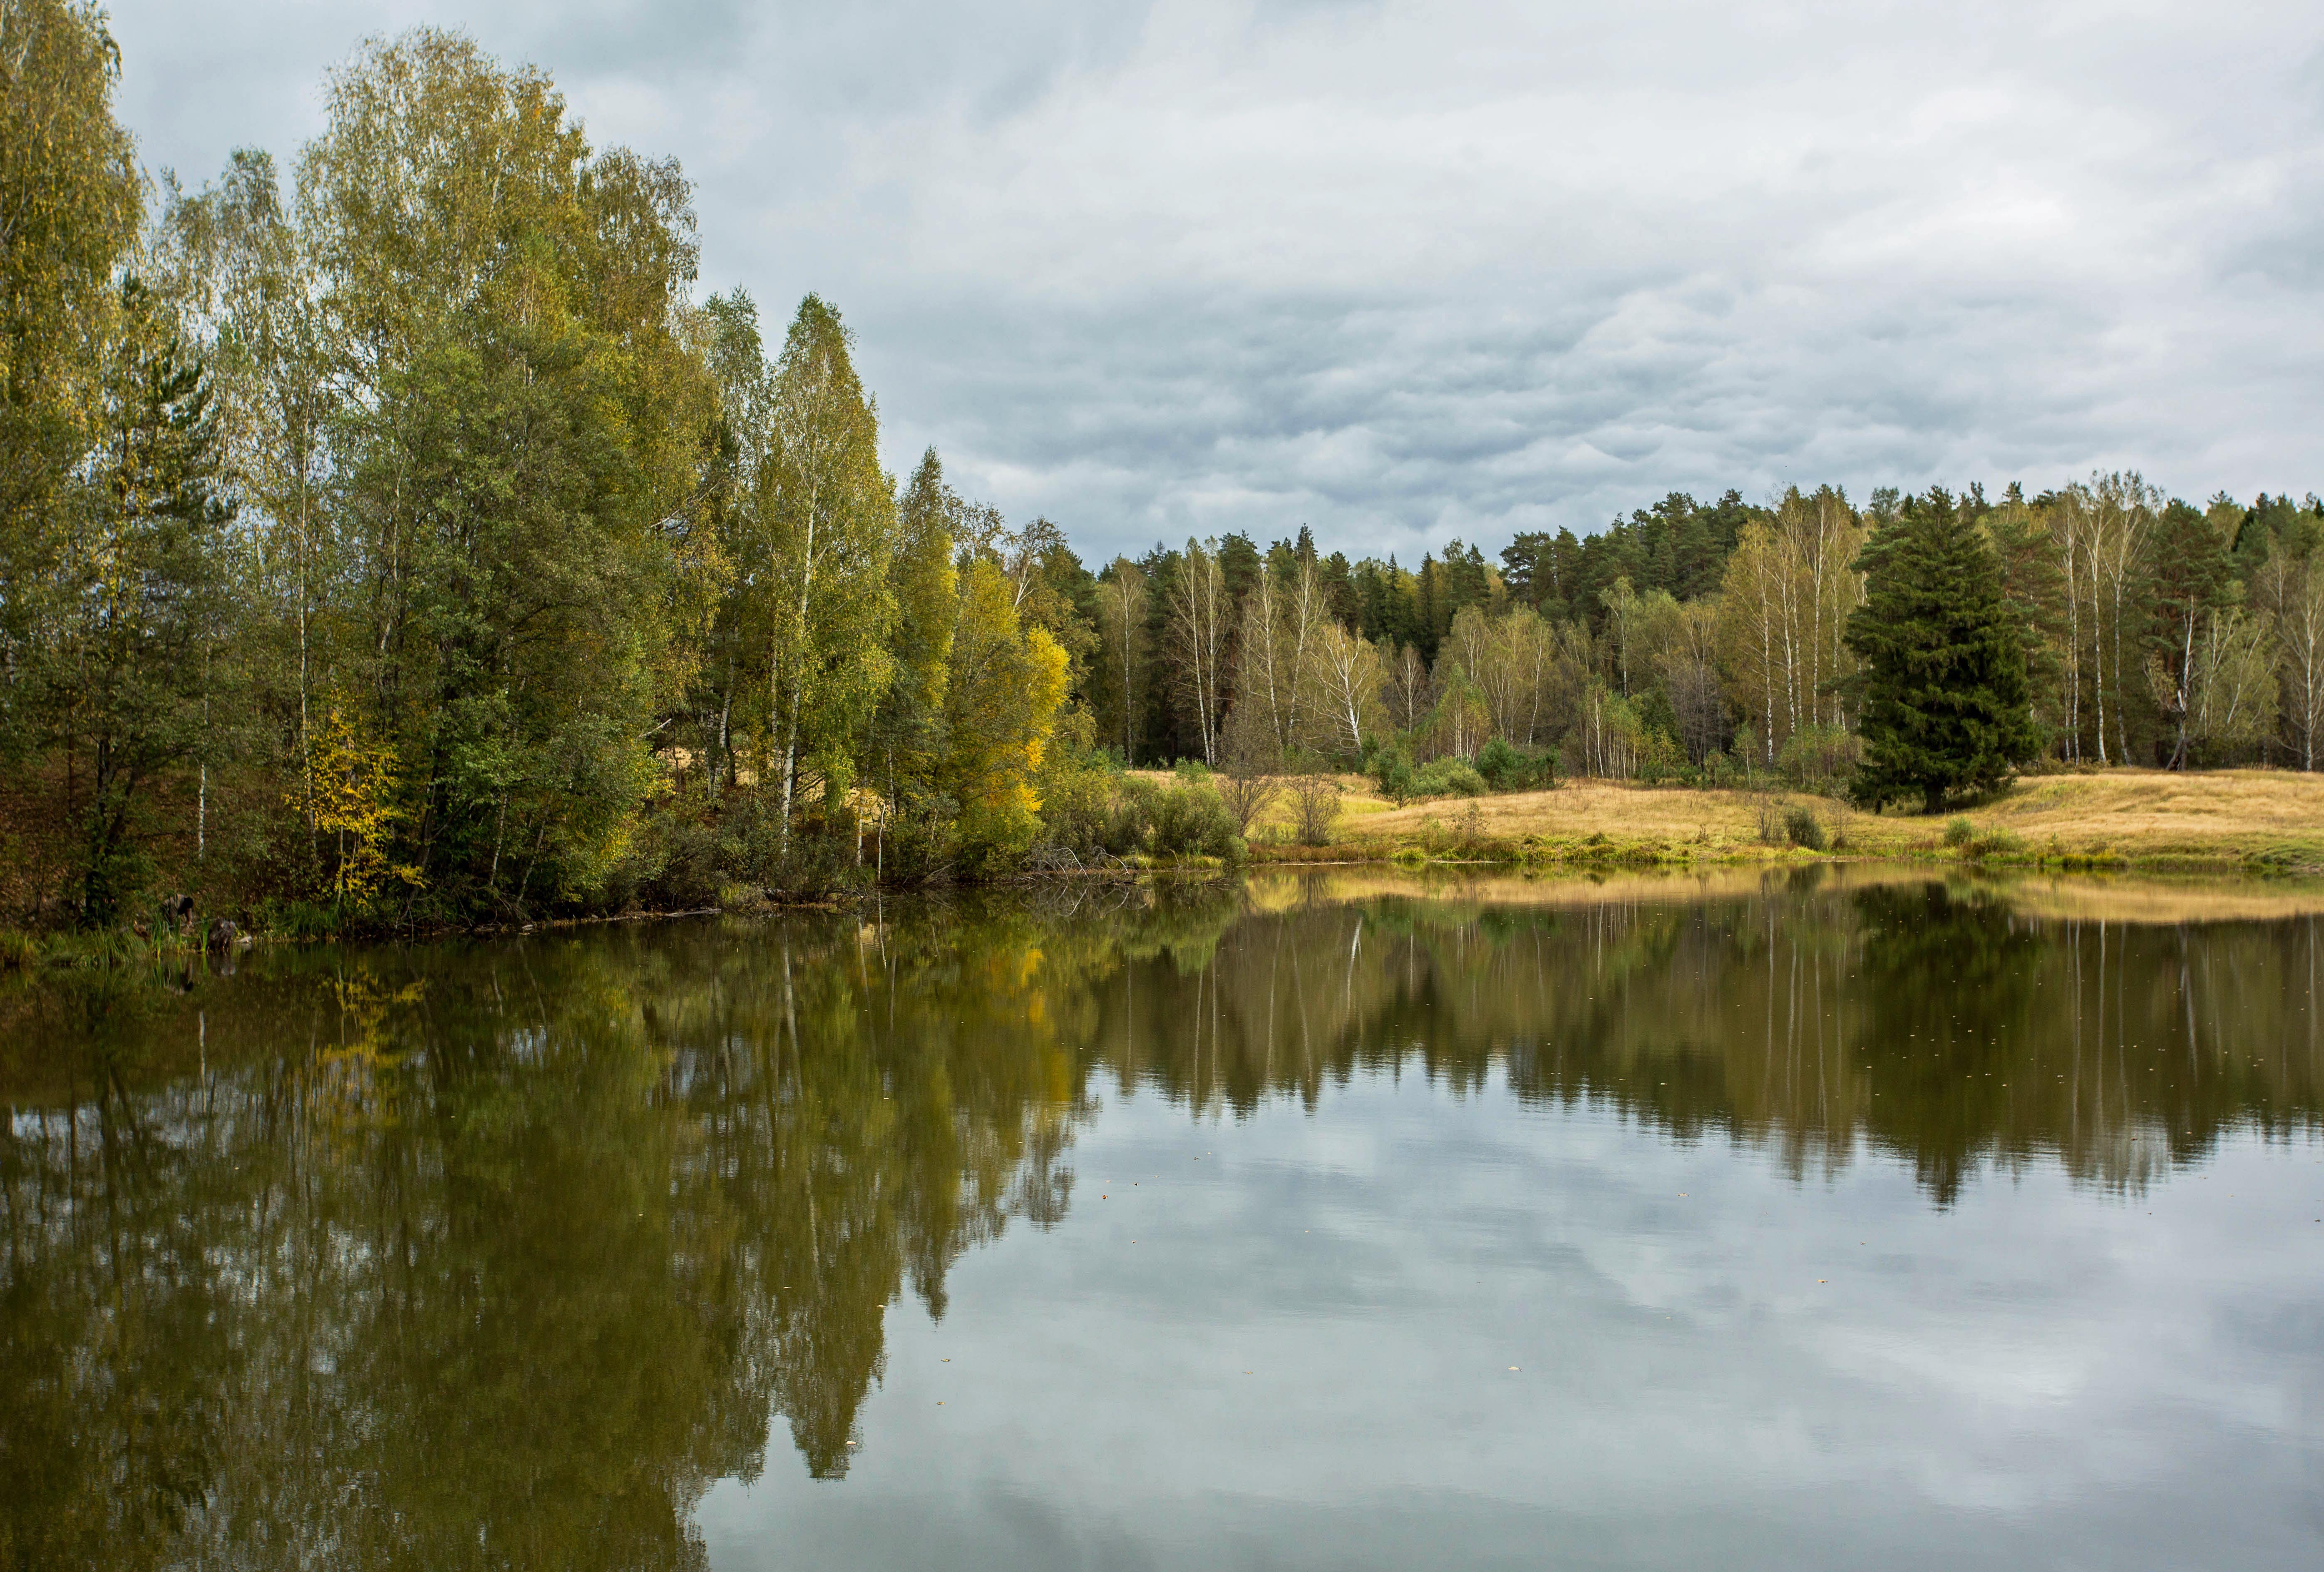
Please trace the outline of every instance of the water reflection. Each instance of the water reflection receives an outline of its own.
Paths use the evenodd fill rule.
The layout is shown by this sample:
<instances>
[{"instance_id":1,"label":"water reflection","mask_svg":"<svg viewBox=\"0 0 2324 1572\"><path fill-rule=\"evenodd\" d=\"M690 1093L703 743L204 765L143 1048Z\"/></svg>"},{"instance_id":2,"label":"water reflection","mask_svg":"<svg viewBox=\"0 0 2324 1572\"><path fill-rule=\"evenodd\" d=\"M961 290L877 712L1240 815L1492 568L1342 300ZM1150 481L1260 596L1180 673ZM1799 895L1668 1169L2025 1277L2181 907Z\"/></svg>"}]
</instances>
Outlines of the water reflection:
<instances>
[{"instance_id":1,"label":"water reflection","mask_svg":"<svg viewBox=\"0 0 2324 1572\"><path fill-rule=\"evenodd\" d=\"M1812 878L1773 883L1755 898L1709 902L1608 899L1541 909L1420 896L1306 901L1232 927L1166 966L1128 967L1102 1002L1094 1048L1120 1086L1148 1081L1194 1105L1246 1112L1268 1096L1293 1092L1314 1109L1327 1086L1361 1071L1418 1071L1457 1094L1502 1073L1520 1096L1548 1101L1602 1100L1683 1140L1714 1133L1780 1149L1796 1172L1847 1161L1864 1145L1909 1158L1932 1198L1944 1203L1978 1167L2054 1157L2079 1179L2136 1185L2246 1122L2270 1133L2310 1125L2318 1114L2324 1051L2310 1002L2319 960L2317 919L2194 925L2028 918L2006 888L1917 880L1828 889Z\"/></svg>"},{"instance_id":2,"label":"water reflection","mask_svg":"<svg viewBox=\"0 0 2324 1572\"><path fill-rule=\"evenodd\" d=\"M1110 1095L1158 1095L1197 1114L1232 1116L1284 1097L1328 1117L1333 1088L1360 1075L1420 1076L1458 1097L1500 1079L1531 1103L1606 1106L1666 1138L1765 1147L1801 1178L1893 1153L1941 1207L1985 1170L2052 1161L2092 1186L2146 1187L2235 1129L2313 1130L2319 1107L2314 919L2164 925L2043 913L2010 890L1914 880L1773 883L1698 900L1656 892L1343 892L1319 883L1144 895L1108 889L392 950L272 953L188 991L15 985L0 1001L0 1093L12 1105L1 1151L0 1566L703 1566L692 1509L712 1481L756 1476L778 1419L810 1474L844 1478L884 1360L886 1308L908 1292L941 1318L949 1271L969 1247L1065 1216L1074 1136Z\"/></svg>"}]
</instances>

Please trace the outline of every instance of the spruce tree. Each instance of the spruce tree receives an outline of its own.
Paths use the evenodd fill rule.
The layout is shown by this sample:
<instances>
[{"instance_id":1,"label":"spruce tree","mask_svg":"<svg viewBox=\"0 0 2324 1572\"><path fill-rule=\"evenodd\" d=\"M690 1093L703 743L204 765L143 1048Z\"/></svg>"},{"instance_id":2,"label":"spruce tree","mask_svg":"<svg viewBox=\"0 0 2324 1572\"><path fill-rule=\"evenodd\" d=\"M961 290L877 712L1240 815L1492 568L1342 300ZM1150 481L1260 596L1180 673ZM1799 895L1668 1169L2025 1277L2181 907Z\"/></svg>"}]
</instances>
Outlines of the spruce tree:
<instances>
[{"instance_id":1,"label":"spruce tree","mask_svg":"<svg viewBox=\"0 0 2324 1572\"><path fill-rule=\"evenodd\" d=\"M1986 791L2002 784L2038 745L2029 712L2026 662L2003 594L1999 566L1989 546L1941 488L1905 502L1875 532L1858 561L1867 577L1866 599L1849 616L1846 642L1865 664L1858 679L1864 759L1853 790L1858 801L1876 809L1889 800L1918 795L1931 814L1941 810L1949 793Z\"/></svg>"}]
</instances>

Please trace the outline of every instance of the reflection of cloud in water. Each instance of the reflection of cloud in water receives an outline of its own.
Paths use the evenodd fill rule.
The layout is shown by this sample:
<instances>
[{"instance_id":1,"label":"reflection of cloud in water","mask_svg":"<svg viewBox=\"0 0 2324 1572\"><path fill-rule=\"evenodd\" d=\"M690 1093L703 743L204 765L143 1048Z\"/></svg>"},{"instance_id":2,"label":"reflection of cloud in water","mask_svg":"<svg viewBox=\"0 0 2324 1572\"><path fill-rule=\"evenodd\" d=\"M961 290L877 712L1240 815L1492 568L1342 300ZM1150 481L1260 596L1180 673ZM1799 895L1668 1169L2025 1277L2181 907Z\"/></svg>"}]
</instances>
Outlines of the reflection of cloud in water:
<instances>
[{"instance_id":1,"label":"reflection of cloud in water","mask_svg":"<svg viewBox=\"0 0 2324 1572\"><path fill-rule=\"evenodd\" d=\"M2130 1208L2047 1166L1932 1209L1896 1164L1869 1161L1804 1188L1755 1150L1644 1140L1607 1111L1530 1106L1499 1087L1459 1105L1385 1071L1356 1075L1319 1119L1278 1103L1223 1131L1149 1099L1115 1109L1083 1135L1083 1161L1167 1186L1135 1267L1122 1263L1110 1218L1080 1210L1057 1238L1013 1237L961 1264L955 1319L896 1318L890 1384L867 1411L868 1460L846 1493L815 1493L778 1469L752 1493L715 1491L702 1518L723 1564L744 1568L844 1556L867 1564L927 1565L907 1547L940 1544L950 1566L1111 1566L1086 1536L1129 1540L1172 1567L1248 1554L1278 1566L1635 1565L2202 1564L2224 1544L2252 1549L2251 1565L2296 1565L2313 1466L2324 1455L2313 1340L2280 1314L2308 1303L2319 1254L2272 1220L2218 1205L2227 1178L2278 1196L2315 1172L2238 1140L2192 1180ZM1045 1502L1086 1537L1076 1549L1020 1539L988 1509L998 1497ZM1194 1179L1191 1154L1209 1149L1224 1163L1215 1182ZM2219 1315L2227 1293L2255 1312L2247 1322Z\"/></svg>"},{"instance_id":2,"label":"reflection of cloud in water","mask_svg":"<svg viewBox=\"0 0 2324 1572\"><path fill-rule=\"evenodd\" d=\"M1353 1513L1313 1541L1359 1560L1428 1539L1479 1497L1585 1518L1629 1503L1678 1525L1767 1491L1897 1487L1922 1503L2028 1511L2024 1447L1988 1445L1994 1425L2056 1450L2043 1489L2151 1466L2150 1404L2281 1429L2290 1320L2234 1322L2169 1271L2247 1272L2242 1303L2289 1316L2281 1270L2255 1271L2248 1216L2166 1175L2246 1128L2272 1138L2315 1128L2313 920L2187 928L2036 917L1978 887L1846 877L1673 901L1611 886L1590 901L1446 902L1305 886L1161 894L1058 886L1028 900L891 903L854 915L587 931L498 944L261 954L240 976L115 1008L61 990L0 994L13 1117L1 1172L8 1217L0 1449L31 1460L0 1521L47 1563L199 1561L265 1525L281 1558L468 1565L480 1525L527 1536L506 1560L699 1565L688 1515L715 1479L755 1480L776 1501L801 1470L762 1457L778 1417L809 1476L851 1481L799 1519L836 1554L912 1544L898 1501L988 1482L986 1497L938 1501L930 1518L1040 1564L1136 1564L1167 1501L1272 1537L1316 1502ZM869 1423L927 1388L931 1338L959 1355L942 1432ZM1111 1517L1084 1509L1128 1468L1143 1482ZM1526 1384L1480 1392L1473 1373L1513 1364Z\"/></svg>"}]
</instances>

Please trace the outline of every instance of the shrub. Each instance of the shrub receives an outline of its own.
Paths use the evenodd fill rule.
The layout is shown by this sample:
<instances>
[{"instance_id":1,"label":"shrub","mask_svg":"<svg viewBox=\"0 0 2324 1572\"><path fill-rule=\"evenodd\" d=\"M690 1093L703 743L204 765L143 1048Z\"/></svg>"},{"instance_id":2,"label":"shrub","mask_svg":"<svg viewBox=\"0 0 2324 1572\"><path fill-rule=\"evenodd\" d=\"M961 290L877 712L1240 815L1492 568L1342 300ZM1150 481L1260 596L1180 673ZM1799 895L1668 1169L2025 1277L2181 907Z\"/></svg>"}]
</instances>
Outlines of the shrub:
<instances>
[{"instance_id":1,"label":"shrub","mask_svg":"<svg viewBox=\"0 0 2324 1572\"><path fill-rule=\"evenodd\" d=\"M1071 759L1059 756L1062 750L1054 750L1045 761L1039 782L1041 834L1038 845L1069 854L1074 861L1084 860L1103 848L1112 805L1126 780L1113 757L1102 749Z\"/></svg>"},{"instance_id":2,"label":"shrub","mask_svg":"<svg viewBox=\"0 0 2324 1572\"><path fill-rule=\"evenodd\" d=\"M2022 854L2025 849L2025 844L2022 837L2008 829L1995 827L1976 837L1964 848L1966 855L1975 858L2006 857Z\"/></svg>"},{"instance_id":3,"label":"shrub","mask_svg":"<svg viewBox=\"0 0 2324 1572\"><path fill-rule=\"evenodd\" d=\"M1668 732L1657 729L1646 732L1638 763L1638 777L1643 784L1655 785L1673 781L1685 781L1691 773L1684 754Z\"/></svg>"},{"instance_id":4,"label":"shrub","mask_svg":"<svg viewBox=\"0 0 2324 1572\"><path fill-rule=\"evenodd\" d=\"M661 910L696 908L715 904L730 856L715 826L671 816L649 818L630 857L613 870L607 882L607 900L618 907L632 899Z\"/></svg>"},{"instance_id":5,"label":"shrub","mask_svg":"<svg viewBox=\"0 0 2324 1572\"><path fill-rule=\"evenodd\" d=\"M1480 748L1474 761L1475 769L1493 792L1510 792L1554 785L1555 777L1555 756L1554 751L1519 747L1498 736Z\"/></svg>"},{"instance_id":6,"label":"shrub","mask_svg":"<svg viewBox=\"0 0 2324 1572\"><path fill-rule=\"evenodd\" d=\"M1151 825L1151 846L1155 855L1176 856L1200 855L1231 857L1240 842L1231 816L1214 791L1197 785L1177 785L1159 794Z\"/></svg>"},{"instance_id":7,"label":"shrub","mask_svg":"<svg viewBox=\"0 0 2324 1572\"><path fill-rule=\"evenodd\" d=\"M1471 797L1481 796L1487 789L1484 777L1468 762L1454 757L1433 761L1418 772L1416 795L1425 797L1451 795Z\"/></svg>"},{"instance_id":8,"label":"shrub","mask_svg":"<svg viewBox=\"0 0 2324 1572\"><path fill-rule=\"evenodd\" d=\"M1108 801L1097 841L1103 851L1119 856L1145 852L1155 804L1163 789L1149 781L1125 775Z\"/></svg>"},{"instance_id":9,"label":"shrub","mask_svg":"<svg viewBox=\"0 0 2324 1572\"><path fill-rule=\"evenodd\" d=\"M1959 848L1968 846L1975 837L1975 826L1968 817L1956 817L1947 823L1944 834L1944 844L1950 847Z\"/></svg>"},{"instance_id":10,"label":"shrub","mask_svg":"<svg viewBox=\"0 0 2324 1572\"><path fill-rule=\"evenodd\" d=\"M1227 809L1209 786L1176 781L1166 787L1134 778L1125 778L1108 815L1103 837L1104 849L1119 855L1142 852L1159 857L1209 855L1233 862L1244 855L1244 847Z\"/></svg>"},{"instance_id":11,"label":"shrub","mask_svg":"<svg viewBox=\"0 0 2324 1572\"><path fill-rule=\"evenodd\" d=\"M1368 770L1381 794L1401 806L1421 793L1417 774L1408 754L1400 745L1380 747L1373 754Z\"/></svg>"},{"instance_id":12,"label":"shrub","mask_svg":"<svg viewBox=\"0 0 2324 1572\"><path fill-rule=\"evenodd\" d=\"M1828 843L1825 831L1821 822L1810 809L1795 806L1786 809L1784 821L1785 837L1793 846L1818 852L1826 850Z\"/></svg>"}]
</instances>

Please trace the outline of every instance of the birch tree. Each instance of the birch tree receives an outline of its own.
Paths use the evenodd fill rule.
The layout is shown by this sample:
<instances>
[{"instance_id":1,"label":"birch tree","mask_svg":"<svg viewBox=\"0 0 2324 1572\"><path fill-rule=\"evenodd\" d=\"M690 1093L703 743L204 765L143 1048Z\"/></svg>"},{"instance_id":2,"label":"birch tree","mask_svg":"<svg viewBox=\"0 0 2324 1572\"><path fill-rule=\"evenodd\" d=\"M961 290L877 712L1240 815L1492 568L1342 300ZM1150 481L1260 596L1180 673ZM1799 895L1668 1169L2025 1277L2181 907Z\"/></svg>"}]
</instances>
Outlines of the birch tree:
<instances>
[{"instance_id":1,"label":"birch tree","mask_svg":"<svg viewBox=\"0 0 2324 1572\"><path fill-rule=\"evenodd\" d=\"M2087 628L2091 652L2095 740L2100 764L2107 763L2107 696L2113 696L2114 760L2128 763L2128 661L2137 653L2138 630L2131 625L2138 612L2134 592L2144 548L2161 512L2162 495L2135 471L2098 474L2070 489L2069 526L2079 533L2078 551L2091 613Z\"/></svg>"},{"instance_id":2,"label":"birch tree","mask_svg":"<svg viewBox=\"0 0 2324 1572\"><path fill-rule=\"evenodd\" d=\"M780 837L786 855L803 766L821 779L831 807L851 782L853 740L886 690L895 666L886 643L895 599L887 572L897 529L893 492L878 464L876 412L852 365L852 336L828 304L812 293L800 303L776 368L770 398L770 459L760 486L761 559L757 565L764 576L767 718Z\"/></svg>"},{"instance_id":3,"label":"birch tree","mask_svg":"<svg viewBox=\"0 0 2324 1572\"><path fill-rule=\"evenodd\" d=\"M1129 558L1120 558L1103 578L1098 590L1102 659L1108 669L1106 689L1107 703L1119 706L1117 734L1124 764L1136 762L1138 702L1147 663L1147 624L1148 592L1145 576Z\"/></svg>"},{"instance_id":4,"label":"birch tree","mask_svg":"<svg viewBox=\"0 0 2324 1572\"><path fill-rule=\"evenodd\" d=\"M1194 717L1204 763L1215 764L1222 719L1222 707L1232 610L1216 550L1191 538L1172 579L1165 589L1175 677L1182 697Z\"/></svg>"},{"instance_id":5,"label":"birch tree","mask_svg":"<svg viewBox=\"0 0 2324 1572\"><path fill-rule=\"evenodd\" d=\"M2296 558L2279 549L2259 570L2260 599L2270 611L2275 635L2274 657L2278 683L2279 743L2303 771L2315 772L2324 747L2324 572L2318 571L2315 554Z\"/></svg>"},{"instance_id":6,"label":"birch tree","mask_svg":"<svg viewBox=\"0 0 2324 1572\"><path fill-rule=\"evenodd\" d=\"M2273 628L2268 616L2229 605L2202 618L2192 645L2184 682L2186 703L2183 723L2189 742L2216 757L2261 744L2273 730L2278 696ZM2153 675L2158 683L2173 683L2177 677L2158 663Z\"/></svg>"},{"instance_id":7,"label":"birch tree","mask_svg":"<svg viewBox=\"0 0 2324 1572\"><path fill-rule=\"evenodd\" d=\"M85 331L106 310L116 265L134 241L143 218L143 183L136 168L134 141L112 113L121 60L99 9L68 0L0 0L0 552L29 545L40 513L69 467L91 446L100 378L98 338ZM0 614L15 608L0 582Z\"/></svg>"},{"instance_id":8,"label":"birch tree","mask_svg":"<svg viewBox=\"0 0 2324 1572\"><path fill-rule=\"evenodd\" d=\"M1308 644L1306 658L1317 702L1316 740L1332 751L1350 755L1360 754L1368 739L1377 735L1385 726L1381 696L1386 676L1385 664L1378 647L1338 622L1328 618L1319 622Z\"/></svg>"}]
</instances>

